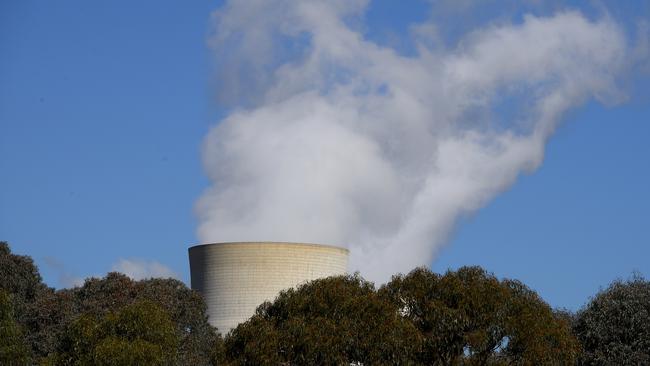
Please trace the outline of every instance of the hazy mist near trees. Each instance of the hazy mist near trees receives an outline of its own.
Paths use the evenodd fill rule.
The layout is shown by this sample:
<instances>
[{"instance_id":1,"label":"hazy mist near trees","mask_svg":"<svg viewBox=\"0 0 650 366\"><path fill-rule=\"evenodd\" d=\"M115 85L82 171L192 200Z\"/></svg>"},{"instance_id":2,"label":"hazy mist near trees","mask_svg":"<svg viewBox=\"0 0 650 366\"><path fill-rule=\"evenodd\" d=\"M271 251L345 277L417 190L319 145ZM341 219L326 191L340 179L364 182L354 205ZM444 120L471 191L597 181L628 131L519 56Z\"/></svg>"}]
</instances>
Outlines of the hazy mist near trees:
<instances>
[{"instance_id":1,"label":"hazy mist near trees","mask_svg":"<svg viewBox=\"0 0 650 366\"><path fill-rule=\"evenodd\" d=\"M576 313L552 308L532 290L518 280L500 279L479 267L464 267L440 275L422 267L396 276L378 289L357 274L319 279L280 293L274 301L261 304L254 315L224 337L208 323L205 304L201 296L181 282L173 279L151 279L134 281L122 274L113 272L102 278L88 278L81 287L58 290L46 287L31 257L12 254L7 243L0 241L0 364L7 365L323 365L377 364L404 365L633 365L650 364L650 283L638 274L626 281L617 281L599 292Z\"/></svg>"}]
</instances>

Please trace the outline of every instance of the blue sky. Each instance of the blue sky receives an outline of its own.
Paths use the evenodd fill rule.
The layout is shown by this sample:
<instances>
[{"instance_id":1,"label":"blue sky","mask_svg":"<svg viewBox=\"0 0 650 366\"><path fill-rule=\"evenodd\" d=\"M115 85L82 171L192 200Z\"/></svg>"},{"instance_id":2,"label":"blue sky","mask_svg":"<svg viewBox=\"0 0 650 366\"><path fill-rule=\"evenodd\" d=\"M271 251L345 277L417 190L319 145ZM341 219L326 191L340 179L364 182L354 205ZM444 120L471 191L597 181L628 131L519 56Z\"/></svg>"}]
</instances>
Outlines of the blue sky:
<instances>
[{"instance_id":1,"label":"blue sky","mask_svg":"<svg viewBox=\"0 0 650 366\"><path fill-rule=\"evenodd\" d=\"M160 262L189 283L187 247L197 242L194 204L210 184L201 167L201 144L207 132L228 112L215 101L220 85L215 76L213 57L206 44L210 25L210 14L220 3L201 1L182 4L176 1L108 2L64 1L13 1L0 4L0 129L0 240L9 241L14 252L33 256L47 284L60 288L72 279L104 274L123 259ZM521 176L511 188L497 196L485 208L462 218L431 268L437 271L478 264L500 276L519 279L539 292L553 306L576 309L601 287L636 270L650 278L650 211L650 96L648 75L639 70L624 79L625 102L607 106L591 101L569 113L548 144L544 161L537 171ZM371 4L365 17L366 37L381 44L392 44L406 32L406 24L431 16L423 2L397 7L386 1ZM632 35L636 26L631 19L650 19L648 3L630 1L609 11L615 19L630 19L623 24ZM517 18L522 10L504 7L493 11ZM467 28L487 22L479 16L466 16ZM448 26L445 41L454 42L459 26ZM402 44L402 52L409 53L413 45ZM582 11L592 15L593 7Z\"/></svg>"}]
</instances>

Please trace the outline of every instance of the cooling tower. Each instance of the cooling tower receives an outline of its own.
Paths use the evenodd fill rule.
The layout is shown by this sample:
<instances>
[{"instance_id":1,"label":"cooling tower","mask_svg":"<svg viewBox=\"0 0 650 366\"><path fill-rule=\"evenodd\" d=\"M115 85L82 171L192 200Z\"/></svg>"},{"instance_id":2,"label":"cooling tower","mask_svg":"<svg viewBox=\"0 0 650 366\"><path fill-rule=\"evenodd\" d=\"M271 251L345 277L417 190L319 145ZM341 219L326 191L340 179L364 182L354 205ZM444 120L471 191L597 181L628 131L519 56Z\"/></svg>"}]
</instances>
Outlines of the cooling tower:
<instances>
[{"instance_id":1,"label":"cooling tower","mask_svg":"<svg viewBox=\"0 0 650 366\"><path fill-rule=\"evenodd\" d=\"M348 250L340 247L316 244L269 242L236 242L199 245L189 248L189 253L191 276L191 287L203 295L206 302L209 322L224 334L253 315L257 306L267 300L272 301L280 291L314 279L335 275L345 274L347 270Z\"/></svg>"}]
</instances>

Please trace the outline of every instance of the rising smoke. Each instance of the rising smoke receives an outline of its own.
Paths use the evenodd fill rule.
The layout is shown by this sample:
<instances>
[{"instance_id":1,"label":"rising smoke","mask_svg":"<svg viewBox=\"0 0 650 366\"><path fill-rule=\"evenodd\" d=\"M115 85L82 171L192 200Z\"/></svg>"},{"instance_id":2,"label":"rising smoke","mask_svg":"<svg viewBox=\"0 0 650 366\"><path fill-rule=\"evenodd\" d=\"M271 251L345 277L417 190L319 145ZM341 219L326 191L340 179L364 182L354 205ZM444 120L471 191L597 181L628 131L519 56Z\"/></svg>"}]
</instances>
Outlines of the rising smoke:
<instances>
[{"instance_id":1,"label":"rising smoke","mask_svg":"<svg viewBox=\"0 0 650 366\"><path fill-rule=\"evenodd\" d=\"M451 47L441 42L434 23L413 24L410 39L416 46L410 55L368 40L363 31L364 1L231 1L214 14L215 31L210 41L217 55L220 102L230 105L230 113L209 132L203 147L204 167L213 185L197 202L199 240L203 242L258 240L312 242L345 245L351 250L351 269L374 281L385 282L391 274L430 264L458 218L482 207L493 197L513 184L520 173L534 171L542 162L545 143L567 111L593 98L608 103L622 98L614 80L626 68L630 48L619 25L606 16L592 21L576 11L559 12L547 17L526 16L517 23L484 26L467 33Z\"/></svg>"}]
</instances>

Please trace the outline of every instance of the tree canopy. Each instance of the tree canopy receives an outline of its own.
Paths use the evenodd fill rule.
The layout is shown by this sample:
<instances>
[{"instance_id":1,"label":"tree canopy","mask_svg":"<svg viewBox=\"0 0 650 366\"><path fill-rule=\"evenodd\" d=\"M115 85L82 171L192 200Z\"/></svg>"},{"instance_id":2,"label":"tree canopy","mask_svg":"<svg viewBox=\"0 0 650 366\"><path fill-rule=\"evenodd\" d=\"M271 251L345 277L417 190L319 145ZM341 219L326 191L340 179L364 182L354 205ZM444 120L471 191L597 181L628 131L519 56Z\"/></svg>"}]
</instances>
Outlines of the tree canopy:
<instances>
[{"instance_id":1,"label":"tree canopy","mask_svg":"<svg viewBox=\"0 0 650 366\"><path fill-rule=\"evenodd\" d=\"M624 281L616 281L600 292L578 313L552 309L535 292L519 281L498 278L479 267L465 267L439 275L420 267L405 275L399 274L379 289L358 275L338 276L315 280L281 292L274 300L261 304L254 315L223 338L208 322L205 303L200 295L176 279L151 279L135 281L120 273L108 273L104 278L90 278L77 288L55 290L46 286L30 257L12 254L7 243L0 241L0 365L189 365L348 364L516 365L629 365L650 364L650 283L640 276Z\"/></svg>"},{"instance_id":2,"label":"tree canopy","mask_svg":"<svg viewBox=\"0 0 650 366\"><path fill-rule=\"evenodd\" d=\"M412 364L419 344L419 334L413 326L398 314L396 307L378 296L372 284L357 276L337 276L313 281L293 289L284 291L272 302L267 302L258 307L257 312L251 319L235 328L226 339L227 358L235 364L247 365L284 364L304 365L323 364Z\"/></svg>"},{"instance_id":3,"label":"tree canopy","mask_svg":"<svg viewBox=\"0 0 650 366\"><path fill-rule=\"evenodd\" d=\"M69 335L75 321L82 317L89 319L101 319L137 302L146 301L156 304L169 316L178 340L175 363L179 365L208 365L220 358L223 350L223 341L216 329L207 322L206 306L202 297L183 283L174 279L152 279L135 281L120 273L109 273L103 278L91 278L86 280L83 286L55 291L43 284L39 273L31 258L12 254L7 243L1 242L0 247L0 289L11 295L12 309L17 323L24 332L30 355L34 360L45 359L59 351L61 340Z\"/></svg>"},{"instance_id":4,"label":"tree canopy","mask_svg":"<svg viewBox=\"0 0 650 366\"><path fill-rule=\"evenodd\" d=\"M179 340L174 325L166 311L151 301L139 301L123 307L118 311L108 313L102 317L98 317L88 314L81 315L72 322L63 336L57 354L53 357L56 365L76 366L90 365L113 366L128 366L132 365L153 366L174 364L177 357L177 347Z\"/></svg>"},{"instance_id":5,"label":"tree canopy","mask_svg":"<svg viewBox=\"0 0 650 366\"><path fill-rule=\"evenodd\" d=\"M70 322L80 316L90 317L95 319L104 317L113 312L142 301L153 303L168 315L174 327L175 334L178 340L174 365L207 365L220 356L222 341L215 328L208 323L205 302L201 296L176 279L151 279L135 281L120 273L114 272L103 278L93 278L86 280L83 286L58 292L58 298L64 302L52 307L50 311L66 312L62 320L45 329L62 334L69 332Z\"/></svg>"},{"instance_id":6,"label":"tree canopy","mask_svg":"<svg viewBox=\"0 0 650 366\"><path fill-rule=\"evenodd\" d=\"M169 314L174 324L180 340L178 364L206 365L214 357L215 347L219 348L222 341L215 328L208 323L205 303L202 297L196 292L190 289L183 283L174 279L162 279L158 278L139 281L134 281L122 274L113 271L103 278L92 278L86 281L83 286L68 291L79 313L100 316L108 312L138 301L145 300L156 303Z\"/></svg>"},{"instance_id":7,"label":"tree canopy","mask_svg":"<svg viewBox=\"0 0 650 366\"><path fill-rule=\"evenodd\" d=\"M438 365L467 364L473 365L512 364L571 364L577 355L579 347L571 333L568 322L555 317L551 308L539 298L537 294L518 281L508 280L501 281L479 267L464 267L456 271L449 271L443 275L436 274L425 268L417 268L407 275L397 275L379 290L379 294L400 309L401 314L419 330L423 338L419 363Z\"/></svg>"},{"instance_id":8,"label":"tree canopy","mask_svg":"<svg viewBox=\"0 0 650 366\"><path fill-rule=\"evenodd\" d=\"M31 257L12 254L7 242L0 241L0 288L8 293L13 294L13 299L20 309L24 308L27 303L31 302L43 291L49 289L43 283L40 274Z\"/></svg>"},{"instance_id":9,"label":"tree canopy","mask_svg":"<svg viewBox=\"0 0 650 366\"><path fill-rule=\"evenodd\" d=\"M627 281L615 281L608 287L597 294L582 310L577 313L574 329L576 335L583 345L583 352L579 364L590 365L596 364L637 365L643 365L650 364L650 282L638 275Z\"/></svg>"},{"instance_id":10,"label":"tree canopy","mask_svg":"<svg viewBox=\"0 0 650 366\"><path fill-rule=\"evenodd\" d=\"M41 311L42 299L49 298L54 294L54 290L46 286L42 281L40 274L31 257L18 255L12 253L7 242L0 242L0 292L6 293L9 297L4 301L11 301L7 306L11 309L12 318L24 333L25 341L30 357L38 356L46 342L43 334L35 322L35 314Z\"/></svg>"},{"instance_id":11,"label":"tree canopy","mask_svg":"<svg viewBox=\"0 0 650 366\"><path fill-rule=\"evenodd\" d=\"M5 365L25 365L29 363L31 354L29 349L25 341L24 335L21 326L15 321L12 301L9 293L4 290L0 290L0 364Z\"/></svg>"}]
</instances>

